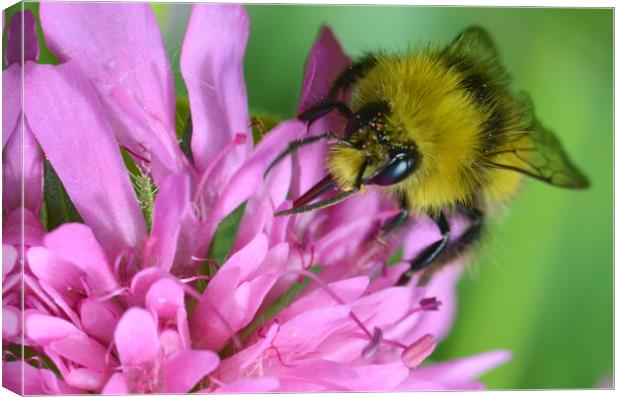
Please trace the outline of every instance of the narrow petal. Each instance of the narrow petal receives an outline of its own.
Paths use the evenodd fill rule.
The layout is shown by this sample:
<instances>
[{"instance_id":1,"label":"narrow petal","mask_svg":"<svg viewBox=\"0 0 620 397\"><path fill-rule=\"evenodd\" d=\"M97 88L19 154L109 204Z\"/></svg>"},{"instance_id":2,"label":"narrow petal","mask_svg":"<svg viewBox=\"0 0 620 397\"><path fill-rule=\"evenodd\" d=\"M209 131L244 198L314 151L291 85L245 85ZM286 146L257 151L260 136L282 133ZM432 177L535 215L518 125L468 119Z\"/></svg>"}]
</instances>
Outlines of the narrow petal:
<instances>
[{"instance_id":1,"label":"narrow petal","mask_svg":"<svg viewBox=\"0 0 620 397\"><path fill-rule=\"evenodd\" d=\"M186 174L174 174L169 176L159 190L154 204L153 215L153 225L150 239L153 239L153 248L151 252L152 258L160 269L167 272L171 270L175 257L177 243L183 220L188 210L190 210L190 191L189 178Z\"/></svg>"},{"instance_id":2,"label":"narrow petal","mask_svg":"<svg viewBox=\"0 0 620 397\"><path fill-rule=\"evenodd\" d=\"M221 4L203 4L194 6L184 39L180 66L189 94L193 130L191 146L196 167L203 172L219 151L232 141L236 134L241 133L251 136L249 115L243 71L243 58L249 31L249 19L243 7L239 5ZM248 155L251 149L251 142L248 138L244 144L239 145L218 165L218 169L226 173L219 180L223 183L231 177Z\"/></svg>"},{"instance_id":3,"label":"narrow petal","mask_svg":"<svg viewBox=\"0 0 620 397\"><path fill-rule=\"evenodd\" d=\"M270 229L273 223L275 210L280 207L287 197L292 171L290 161L283 161L280 165L271 170L264 182L260 184L255 194L249 199L244 211L243 218L240 224L237 233L233 251L242 247L246 244L260 232L264 232L270 234Z\"/></svg>"},{"instance_id":4,"label":"narrow petal","mask_svg":"<svg viewBox=\"0 0 620 397\"><path fill-rule=\"evenodd\" d=\"M209 284L205 292L206 295L216 300L220 297L231 293L234 288L241 282L246 280L251 277L262 262L266 255L268 250L268 242L266 237L263 233L259 234L243 248L235 253L226 261L213 279ZM236 269L235 277L230 276L234 273L230 273L232 269Z\"/></svg>"},{"instance_id":5,"label":"narrow petal","mask_svg":"<svg viewBox=\"0 0 620 397\"><path fill-rule=\"evenodd\" d=\"M130 181L110 126L95 93L77 65L71 62L57 66L26 64L27 77L25 86L26 116L36 138L58 175L85 223L90 226L112 260L126 246L132 247L145 238L145 224ZM62 100L57 96L62 92Z\"/></svg>"},{"instance_id":6,"label":"narrow petal","mask_svg":"<svg viewBox=\"0 0 620 397\"><path fill-rule=\"evenodd\" d=\"M496 350L456 360L429 365L417 369L413 374L422 379L427 379L444 383L460 383L473 380L492 369L510 360L511 355L508 351L502 350Z\"/></svg>"},{"instance_id":7,"label":"narrow petal","mask_svg":"<svg viewBox=\"0 0 620 397\"><path fill-rule=\"evenodd\" d=\"M165 393L188 393L196 383L201 379L217 368L219 364L219 359L218 355L211 351L205 350L185 350L177 353L168 358L164 363Z\"/></svg>"},{"instance_id":8,"label":"narrow petal","mask_svg":"<svg viewBox=\"0 0 620 397\"><path fill-rule=\"evenodd\" d=\"M339 43L331 30L328 26L323 26L320 31L318 37L311 50L307 59L303 85L298 108L298 113L308 110L311 106L315 105L327 96L333 82L337 77L349 64L350 60L344 53Z\"/></svg>"},{"instance_id":9,"label":"narrow petal","mask_svg":"<svg viewBox=\"0 0 620 397\"><path fill-rule=\"evenodd\" d=\"M350 309L344 306L336 306L331 308L310 310L295 317L282 325L275 343L276 346L284 351L292 351L301 353L314 351L315 347L328 337L340 327L345 324L352 321L348 316Z\"/></svg>"},{"instance_id":10,"label":"narrow petal","mask_svg":"<svg viewBox=\"0 0 620 397\"><path fill-rule=\"evenodd\" d=\"M175 111L175 95L172 71L155 16L149 4L127 4L93 3L74 4L62 3L45 3L40 6L40 17L48 46L61 61L75 60L87 76L94 84L112 121L113 129L123 146L144 157L152 157L152 170L158 181L163 181L163 177L170 171L178 169L178 162L181 156L176 140L174 119Z\"/></svg>"},{"instance_id":11,"label":"narrow petal","mask_svg":"<svg viewBox=\"0 0 620 397\"><path fill-rule=\"evenodd\" d=\"M296 120L292 120L281 123L273 130L260 142L250 158L239 170L231 180L222 193L213 211L212 217L213 221L213 228L222 219L228 215L251 196L255 193L255 187L263 183L263 175L269 165L287 146L288 142L295 140L302 136L306 129L304 123Z\"/></svg>"},{"instance_id":12,"label":"narrow petal","mask_svg":"<svg viewBox=\"0 0 620 397\"><path fill-rule=\"evenodd\" d=\"M393 363L386 363L379 365L371 365L355 366L354 369L358 376L349 383L350 390L355 391L384 391L391 390L407 378L409 371L405 366L397 362Z\"/></svg>"},{"instance_id":13,"label":"narrow petal","mask_svg":"<svg viewBox=\"0 0 620 397\"><path fill-rule=\"evenodd\" d=\"M71 361L101 373L106 370L107 365L105 362L106 348L84 333L78 333L53 341L49 345L49 349L59 355Z\"/></svg>"},{"instance_id":14,"label":"narrow petal","mask_svg":"<svg viewBox=\"0 0 620 397\"><path fill-rule=\"evenodd\" d=\"M32 312L26 311L24 319L25 332L26 336L37 343L37 344L46 345L55 340L59 340L71 335L79 334L80 332L74 325L69 322L53 316L36 312Z\"/></svg>"},{"instance_id":15,"label":"narrow petal","mask_svg":"<svg viewBox=\"0 0 620 397\"><path fill-rule=\"evenodd\" d=\"M298 299L281 312L278 316L281 320L285 321L299 314L315 309L330 307L339 305L334 299L321 288L316 288L315 290ZM328 284L328 286L333 292L337 296L346 303L352 303L360 297L368 285L369 281L368 277L364 276L360 276L352 278L338 281Z\"/></svg>"},{"instance_id":16,"label":"narrow petal","mask_svg":"<svg viewBox=\"0 0 620 397\"><path fill-rule=\"evenodd\" d=\"M23 38L23 50L24 62L29 61L37 61L39 54L39 48L37 36L36 21L34 16L31 11L27 10L23 12L16 12L12 17L8 25L7 34L7 43L5 57L6 64L10 65L14 63L21 64L22 58L22 36ZM23 36L22 33L22 25L23 27ZM23 17L23 26L22 24Z\"/></svg>"},{"instance_id":17,"label":"narrow petal","mask_svg":"<svg viewBox=\"0 0 620 397\"><path fill-rule=\"evenodd\" d=\"M329 27L323 26L308 56L300 100L298 106L298 114L319 103L326 98L333 83L341 72L349 65L349 59L344 53L340 45ZM327 146L326 141L303 148L303 156L298 156L297 160L298 164L296 175L293 179L296 183L292 190L293 197L297 197L305 192L325 175L324 159L326 155ZM319 134L328 131L343 131L345 120L339 112L334 111L314 122L307 133L311 135ZM343 95L337 98L342 99Z\"/></svg>"},{"instance_id":18,"label":"narrow petal","mask_svg":"<svg viewBox=\"0 0 620 397\"><path fill-rule=\"evenodd\" d=\"M155 321L150 313L143 309L133 307L126 312L120 319L116 328L114 337L121 361L126 365L131 365L143 363L156 359L160 351L160 346Z\"/></svg>"},{"instance_id":19,"label":"narrow petal","mask_svg":"<svg viewBox=\"0 0 620 397\"><path fill-rule=\"evenodd\" d=\"M223 360L218 370L224 383L231 382L235 379L239 378L249 367L255 363L272 344L279 331L279 324L272 324L260 339L255 343L248 346L239 352L230 357Z\"/></svg>"},{"instance_id":20,"label":"narrow petal","mask_svg":"<svg viewBox=\"0 0 620 397\"><path fill-rule=\"evenodd\" d=\"M16 128L18 120L21 113L21 69L20 64L12 64L2 72L2 96L3 100L2 109L2 137L3 149Z\"/></svg>"}]
</instances>

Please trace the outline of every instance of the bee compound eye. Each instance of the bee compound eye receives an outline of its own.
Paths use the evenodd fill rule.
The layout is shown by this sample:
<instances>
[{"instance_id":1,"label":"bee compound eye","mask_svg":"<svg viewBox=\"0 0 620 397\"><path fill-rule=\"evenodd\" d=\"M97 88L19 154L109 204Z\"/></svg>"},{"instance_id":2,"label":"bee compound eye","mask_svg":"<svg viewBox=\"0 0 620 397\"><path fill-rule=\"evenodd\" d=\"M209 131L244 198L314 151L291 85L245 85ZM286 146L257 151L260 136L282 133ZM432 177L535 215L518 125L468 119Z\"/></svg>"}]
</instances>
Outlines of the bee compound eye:
<instances>
[{"instance_id":1,"label":"bee compound eye","mask_svg":"<svg viewBox=\"0 0 620 397\"><path fill-rule=\"evenodd\" d=\"M369 179L367 183L382 186L386 186L395 184L403 180L413 172L417 164L417 157L415 152L411 150L401 150L391 154L389 159L378 172L378 173Z\"/></svg>"}]
</instances>

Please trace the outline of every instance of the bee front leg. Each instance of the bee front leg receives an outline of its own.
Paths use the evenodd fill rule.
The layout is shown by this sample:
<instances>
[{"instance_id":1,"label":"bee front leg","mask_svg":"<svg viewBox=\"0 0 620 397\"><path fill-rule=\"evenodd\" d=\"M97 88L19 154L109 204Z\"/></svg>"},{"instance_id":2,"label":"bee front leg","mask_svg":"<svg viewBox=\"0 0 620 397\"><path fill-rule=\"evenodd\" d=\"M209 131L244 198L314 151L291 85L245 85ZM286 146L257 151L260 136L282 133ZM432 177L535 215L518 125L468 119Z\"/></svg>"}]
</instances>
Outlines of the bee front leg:
<instances>
[{"instance_id":1,"label":"bee front leg","mask_svg":"<svg viewBox=\"0 0 620 397\"><path fill-rule=\"evenodd\" d=\"M403 285L407 284L413 275L415 273L430 266L444 251L448 245L450 234L450 227L446 217L443 212L440 212L438 216L433 218L439 229L442 235L441 239L426 248L414 259L410 263L410 269L403 274L398 281L396 285Z\"/></svg>"}]
</instances>

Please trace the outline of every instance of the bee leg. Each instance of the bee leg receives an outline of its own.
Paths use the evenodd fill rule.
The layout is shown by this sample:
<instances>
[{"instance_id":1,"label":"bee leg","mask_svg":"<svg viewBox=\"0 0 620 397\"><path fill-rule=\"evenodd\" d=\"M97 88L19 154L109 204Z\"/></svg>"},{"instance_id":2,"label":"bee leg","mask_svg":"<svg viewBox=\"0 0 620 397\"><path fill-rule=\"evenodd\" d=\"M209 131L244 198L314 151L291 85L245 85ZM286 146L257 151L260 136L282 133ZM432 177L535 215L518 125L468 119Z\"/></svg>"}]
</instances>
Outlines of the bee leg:
<instances>
[{"instance_id":1,"label":"bee leg","mask_svg":"<svg viewBox=\"0 0 620 397\"><path fill-rule=\"evenodd\" d=\"M408 204L405 198L401 196L400 203L400 211L394 216L387 221L381 228L381 234L380 238L385 237L392 233L398 229L407 221L409 217L410 211Z\"/></svg>"},{"instance_id":2,"label":"bee leg","mask_svg":"<svg viewBox=\"0 0 620 397\"><path fill-rule=\"evenodd\" d=\"M455 256L461 253L478 240L479 237L483 228L483 213L477 209L463 206L457 203L456 209L461 213L467 217L470 222L470 225L452 245L454 245Z\"/></svg>"},{"instance_id":3,"label":"bee leg","mask_svg":"<svg viewBox=\"0 0 620 397\"><path fill-rule=\"evenodd\" d=\"M483 229L483 213L477 209L463 206L457 203L456 208L459 212L467 217L470 223L467 229L460 235L458 239L449 245L442 255L441 263L439 264L439 268L434 267L430 268L423 272L418 282L418 286L425 286L437 270L462 254L470 248L479 238Z\"/></svg>"},{"instance_id":4,"label":"bee leg","mask_svg":"<svg viewBox=\"0 0 620 397\"><path fill-rule=\"evenodd\" d=\"M396 285L403 285L407 284L414 273L430 266L444 251L448 245L450 234L450 226L443 212L439 212L439 216L433 218L439 229L442 235L441 239L426 248L414 259L410 263L410 269L403 274L398 281Z\"/></svg>"}]
</instances>

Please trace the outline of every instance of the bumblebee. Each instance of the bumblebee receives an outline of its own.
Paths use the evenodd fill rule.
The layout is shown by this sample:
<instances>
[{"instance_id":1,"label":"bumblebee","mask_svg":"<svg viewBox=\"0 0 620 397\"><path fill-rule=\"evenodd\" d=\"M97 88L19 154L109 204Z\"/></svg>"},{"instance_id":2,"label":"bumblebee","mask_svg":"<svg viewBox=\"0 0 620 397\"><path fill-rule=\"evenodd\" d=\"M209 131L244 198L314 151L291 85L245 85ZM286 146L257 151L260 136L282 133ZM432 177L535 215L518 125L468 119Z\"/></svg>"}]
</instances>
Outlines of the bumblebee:
<instances>
[{"instance_id":1,"label":"bumblebee","mask_svg":"<svg viewBox=\"0 0 620 397\"><path fill-rule=\"evenodd\" d=\"M326 161L328 175L295 201L292 208L275 214L281 216L323 208L340 202L370 185L376 186L399 202L401 211L383 225L381 233L385 237L404 224L411 214L426 214L434 220L442 237L421 251L398 281L399 285L406 284L417 271L436 269L434 265L465 251L481 234L485 213L504 205L515 195L524 176L529 176L553 185L569 188L586 188L589 184L587 178L569 159L558 139L537 120L529 95L511 89L509 76L500 62L496 48L486 30L471 26L444 48L432 48L395 55L379 53L367 55L355 62L336 79L325 99L297 117L310 123L333 111L341 112L348 120L341 134L330 131L291 143L273 164L302 146L325 140L332 140ZM467 228L455 241L450 241L450 217L460 213L469 220ZM313 201L333 190L337 192L324 200ZM347 101L339 100L346 93Z\"/></svg>"}]
</instances>

